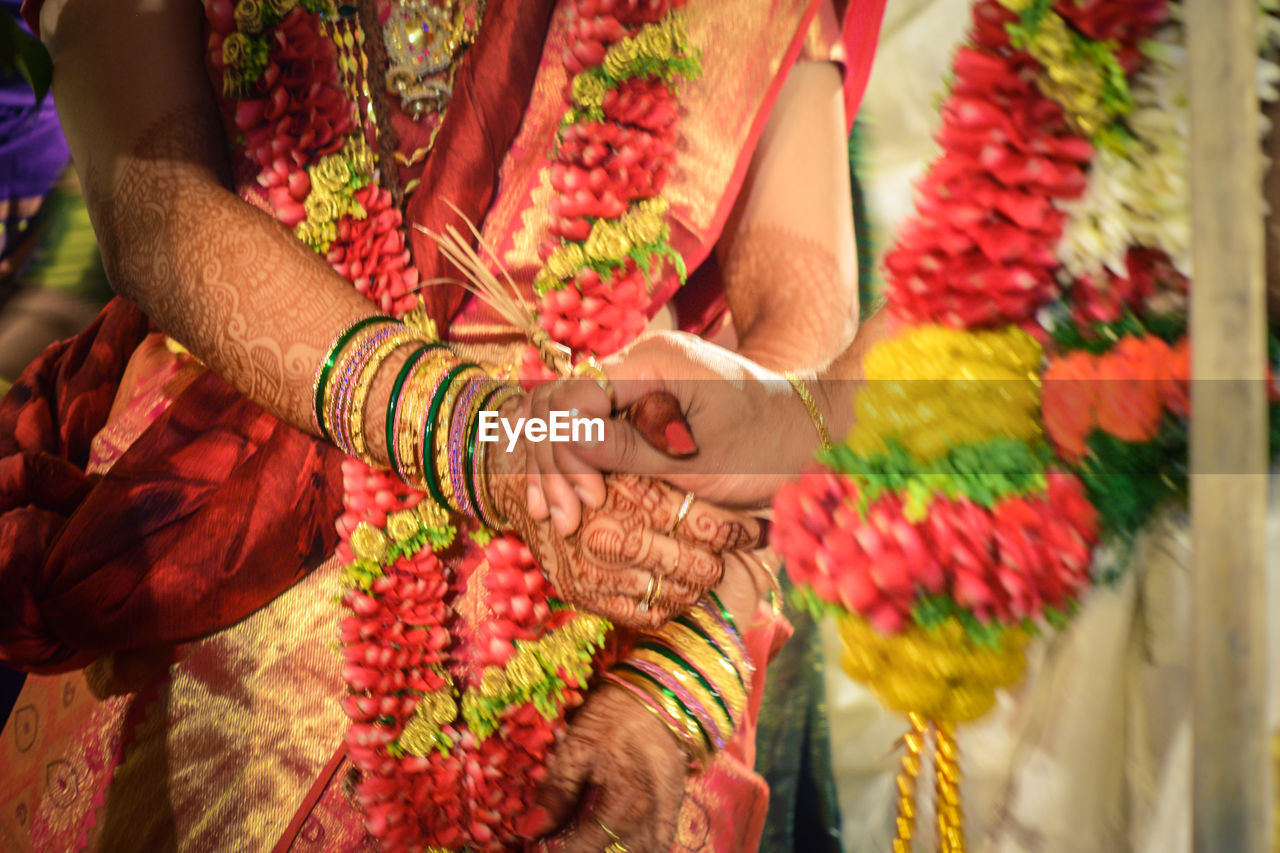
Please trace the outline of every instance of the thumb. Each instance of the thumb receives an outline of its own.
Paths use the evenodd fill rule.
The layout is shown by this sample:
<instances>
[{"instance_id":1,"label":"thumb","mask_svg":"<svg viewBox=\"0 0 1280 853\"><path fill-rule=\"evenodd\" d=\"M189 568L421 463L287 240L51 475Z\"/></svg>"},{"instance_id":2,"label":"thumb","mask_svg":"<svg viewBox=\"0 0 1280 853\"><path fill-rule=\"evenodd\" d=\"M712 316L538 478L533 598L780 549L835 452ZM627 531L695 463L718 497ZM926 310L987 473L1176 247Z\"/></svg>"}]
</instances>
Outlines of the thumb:
<instances>
[{"instance_id":1,"label":"thumb","mask_svg":"<svg viewBox=\"0 0 1280 853\"><path fill-rule=\"evenodd\" d=\"M640 398L626 410L625 415L649 444L666 454L680 457L693 455L698 449L694 437L677 398L666 391L651 391Z\"/></svg>"},{"instance_id":2,"label":"thumb","mask_svg":"<svg viewBox=\"0 0 1280 853\"><path fill-rule=\"evenodd\" d=\"M682 458L665 452L656 445L668 443L666 430L650 437L653 427L644 432L626 419L619 418L605 421L602 440L594 442L579 442L573 445L571 452L582 462L598 471L611 472L622 472L660 478L685 471ZM681 424L683 420L666 422ZM691 435L688 443L693 444Z\"/></svg>"}]
</instances>

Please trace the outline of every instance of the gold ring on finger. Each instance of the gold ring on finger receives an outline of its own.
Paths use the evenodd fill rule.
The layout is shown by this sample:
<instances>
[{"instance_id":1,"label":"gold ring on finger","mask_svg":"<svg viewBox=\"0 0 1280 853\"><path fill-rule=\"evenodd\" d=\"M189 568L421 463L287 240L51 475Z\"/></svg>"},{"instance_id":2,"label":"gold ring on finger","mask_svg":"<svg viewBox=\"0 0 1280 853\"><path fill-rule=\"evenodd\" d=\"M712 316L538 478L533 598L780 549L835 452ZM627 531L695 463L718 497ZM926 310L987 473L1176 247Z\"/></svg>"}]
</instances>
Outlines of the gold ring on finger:
<instances>
[{"instance_id":1,"label":"gold ring on finger","mask_svg":"<svg viewBox=\"0 0 1280 853\"><path fill-rule=\"evenodd\" d=\"M595 821L611 840L611 842L605 849L605 853L627 853L628 849L623 843L621 838L598 817L594 817Z\"/></svg>"},{"instance_id":2,"label":"gold ring on finger","mask_svg":"<svg viewBox=\"0 0 1280 853\"><path fill-rule=\"evenodd\" d=\"M588 378L596 382L609 399L612 409L617 410L616 396L610 380L600 364L594 357L589 356L573 366L572 375L576 378Z\"/></svg>"},{"instance_id":3,"label":"gold ring on finger","mask_svg":"<svg viewBox=\"0 0 1280 853\"><path fill-rule=\"evenodd\" d=\"M686 493L682 502L679 508L669 532L669 535L674 536L681 525L687 516L695 499L695 494L691 491Z\"/></svg>"},{"instance_id":4,"label":"gold ring on finger","mask_svg":"<svg viewBox=\"0 0 1280 853\"><path fill-rule=\"evenodd\" d=\"M660 594L662 582L661 576L655 573L650 575L650 579L643 598L638 605L638 609L642 612L648 612L657 601Z\"/></svg>"}]
</instances>

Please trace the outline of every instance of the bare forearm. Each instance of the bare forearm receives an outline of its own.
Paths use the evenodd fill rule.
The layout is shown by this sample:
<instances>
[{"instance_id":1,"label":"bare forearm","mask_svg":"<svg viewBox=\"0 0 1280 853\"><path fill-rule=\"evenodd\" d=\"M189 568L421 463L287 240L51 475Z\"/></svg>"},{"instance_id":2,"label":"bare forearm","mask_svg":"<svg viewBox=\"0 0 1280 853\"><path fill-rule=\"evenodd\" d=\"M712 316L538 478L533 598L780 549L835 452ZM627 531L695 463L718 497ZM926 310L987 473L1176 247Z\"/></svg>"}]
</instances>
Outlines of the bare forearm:
<instances>
[{"instance_id":1,"label":"bare forearm","mask_svg":"<svg viewBox=\"0 0 1280 853\"><path fill-rule=\"evenodd\" d=\"M203 62L204 23L201 5L187 0L152 0L142 27L132 0L46 0L41 13L42 35L54 61L54 94L113 287L136 303L165 330L246 395L297 427L310 429L311 385L317 364L333 337L351 321L371 313L371 306L319 258L268 215L238 198L231 190L224 131ZM373 454L382 459L385 442L378 441L388 379L375 384L368 407Z\"/></svg>"},{"instance_id":2,"label":"bare forearm","mask_svg":"<svg viewBox=\"0 0 1280 853\"><path fill-rule=\"evenodd\" d=\"M810 369L829 363L848 346L856 331L856 270L821 241L810 239L783 226L757 226L736 236L732 248L725 254L725 282L739 340L738 352L772 370Z\"/></svg>"},{"instance_id":3,"label":"bare forearm","mask_svg":"<svg viewBox=\"0 0 1280 853\"><path fill-rule=\"evenodd\" d=\"M118 171L108 189L100 178L86 181L108 273L117 291L134 301L166 331L247 396L294 425L306 429L310 423L312 378L329 342L347 324L372 312L370 305L318 257L268 215L247 204L220 185L215 174L182 154L220 139L220 129L195 110L161 120Z\"/></svg>"}]
</instances>

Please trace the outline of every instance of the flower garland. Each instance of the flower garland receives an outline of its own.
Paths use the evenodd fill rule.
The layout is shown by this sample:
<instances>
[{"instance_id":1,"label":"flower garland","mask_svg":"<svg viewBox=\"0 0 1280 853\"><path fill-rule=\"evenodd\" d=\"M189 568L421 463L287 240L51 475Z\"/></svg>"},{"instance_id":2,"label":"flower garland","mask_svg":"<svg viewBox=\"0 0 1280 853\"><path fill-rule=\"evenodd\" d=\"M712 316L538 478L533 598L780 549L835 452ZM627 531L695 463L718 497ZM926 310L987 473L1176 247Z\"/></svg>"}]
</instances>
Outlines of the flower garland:
<instances>
[{"instance_id":1,"label":"flower garland","mask_svg":"<svg viewBox=\"0 0 1280 853\"><path fill-rule=\"evenodd\" d=\"M775 501L774 543L815 605L841 612L848 672L868 684L886 706L915 716L900 784L897 850L910 847L917 766L910 757L932 729L936 740L940 843L944 850L962 850L953 724L975 718L992 706L995 690L1021 678L1026 639L1044 623L1061 624L1091 584L1092 552L1103 530L1095 500L1099 478L1063 448L1083 450L1081 434L1142 407L1129 435L1146 437L1167 408L1177 410L1185 388L1176 369L1161 362L1160 379L1133 395L1132 373L1119 383L1097 383L1101 372L1142 371L1174 351L1147 341L1104 354L1120 336L1085 319L1126 317L1133 307L1178 289L1180 277L1162 274L1163 253L1126 246L1119 269L1078 282L1064 274L1058 248L1072 223L1069 207L1087 194L1098 152L1134 157L1132 80L1147 67L1140 46L1167 15L1164 0L1126 2L1050 0L977 0L970 37L956 53L952 88L942 107L941 152L920 184L916 209L886 259L888 309L904 330L872 349L863 364L868 382L855 397L856 424L843 445L821 456L826 467L781 490ZM1045 375L1045 362L1059 359L1068 328L1084 354ZM1093 396L1084 407L1069 391L1083 383ZM1091 369L1086 382L1062 383L1063 374Z\"/></svg>"},{"instance_id":2,"label":"flower garland","mask_svg":"<svg viewBox=\"0 0 1280 853\"><path fill-rule=\"evenodd\" d=\"M609 625L597 617L560 607L528 549L513 536L499 536L441 511L392 476L350 459L343 464L344 512L337 523L344 572L343 675L351 691L342 704L351 721L346 740L348 755L362 775L356 791L369 831L387 849L502 851L519 840L518 827L569 709L581 703ZM671 170L678 113L673 86L698 68L674 0L579 0L568 5L566 112L549 172L554 190L552 225L542 251L546 266L536 282L539 321L555 340L582 354L608 354L627 343L644 328L651 290L684 278L683 263L667 242L666 202L659 194ZM266 208L386 313L402 314L416 308L418 279L405 242L402 217L376 179L375 161L357 120L359 49L365 36L354 19L316 0L210 0L209 65L221 79L237 174L248 198ZM521 378L531 383L544 376L540 365L528 359Z\"/></svg>"},{"instance_id":3,"label":"flower garland","mask_svg":"<svg viewBox=\"0 0 1280 853\"><path fill-rule=\"evenodd\" d=\"M581 355L604 357L622 348L644 330L652 295L684 282L686 272L681 256L670 246L666 201L660 193L668 178L675 152L678 80L700 74L699 54L690 47L680 8L684 0L647 0L621 19L622 3L581 0L574 5L576 20L563 60L570 79L565 92L567 107L548 174L555 194L549 205L553 219L539 251L544 265L534 279L538 323L554 341ZM553 378L531 346L521 364L522 383Z\"/></svg>"},{"instance_id":4,"label":"flower garland","mask_svg":"<svg viewBox=\"0 0 1280 853\"><path fill-rule=\"evenodd\" d=\"M955 799L953 723L981 716L994 700L994 690L1020 678L1025 639L1043 623L1060 625L1092 583L1107 579L1091 559L1101 536L1126 544L1161 502L1185 495L1190 366L1185 314L1189 284L1185 67L1178 7L1163 0L977 0L971 36L956 54L953 87L942 109L941 154L923 179L915 213L886 259L888 308L906 330L872 349L864 362L868 383L855 397L856 424L844 444L821 456L824 467L782 490L775 501L774 541L814 605L842 613L847 669L894 709L913 715L900 784L897 849L909 849L920 744L935 724L942 849L964 849ZM1259 75L1263 102L1274 101L1280 70L1269 58L1280 50L1280 18L1275 0L1260 0Z\"/></svg>"}]
</instances>

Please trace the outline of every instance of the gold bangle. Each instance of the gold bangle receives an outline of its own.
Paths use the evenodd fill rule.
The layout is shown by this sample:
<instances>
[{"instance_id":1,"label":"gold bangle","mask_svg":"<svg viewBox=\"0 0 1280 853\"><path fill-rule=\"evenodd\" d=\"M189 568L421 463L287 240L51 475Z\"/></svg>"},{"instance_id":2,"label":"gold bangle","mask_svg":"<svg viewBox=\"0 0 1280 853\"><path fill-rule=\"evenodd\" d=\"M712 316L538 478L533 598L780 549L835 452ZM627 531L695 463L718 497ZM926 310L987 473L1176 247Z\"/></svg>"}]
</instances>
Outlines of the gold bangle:
<instances>
[{"instance_id":1,"label":"gold bangle","mask_svg":"<svg viewBox=\"0 0 1280 853\"><path fill-rule=\"evenodd\" d=\"M448 349L437 349L428 354L407 381L399 412L396 435L398 440L397 454L407 482L420 490L425 490L421 460L422 431L432 391L443 376L456 362Z\"/></svg>"},{"instance_id":2,"label":"gold bangle","mask_svg":"<svg viewBox=\"0 0 1280 853\"><path fill-rule=\"evenodd\" d=\"M702 679L689 669L676 663L659 652L641 647L637 647L629 654L629 659L647 662L661 668L670 675L701 704L727 739L735 729L735 718L740 717L714 684L710 689L703 683Z\"/></svg>"},{"instance_id":3,"label":"gold bangle","mask_svg":"<svg viewBox=\"0 0 1280 853\"><path fill-rule=\"evenodd\" d=\"M421 342L421 338L406 326L403 331L394 333L374 349L359 375L353 392L350 409L347 415L348 429L355 456L361 459L374 468L376 462L368 454L365 433L365 404L375 376L381 367L394 351L411 342Z\"/></svg>"},{"instance_id":4,"label":"gold bangle","mask_svg":"<svg viewBox=\"0 0 1280 853\"><path fill-rule=\"evenodd\" d=\"M437 478L437 483L448 504L448 509L459 511L457 499L453 492L452 483L449 473L449 450L448 439L449 427L454 407L461 392L477 374L484 375L477 366L457 373L446 391L436 418L434 454ZM424 465L429 463L424 459Z\"/></svg>"},{"instance_id":5,"label":"gold bangle","mask_svg":"<svg viewBox=\"0 0 1280 853\"><path fill-rule=\"evenodd\" d=\"M499 511L493 499L490 486L488 462L490 442L481 442L477 437L477 447L476 452L479 456L477 463L478 478L476 483L477 499L482 517L489 526L498 531L510 528L510 523ZM518 385L503 386L490 402L487 410L497 412L511 399L523 393Z\"/></svg>"},{"instance_id":6,"label":"gold bangle","mask_svg":"<svg viewBox=\"0 0 1280 853\"><path fill-rule=\"evenodd\" d=\"M713 751L699 723L685 710L645 679L625 671L609 671L608 677L625 682L651 698L657 707L653 707L641 701L686 747L693 761L705 761ZM677 721L678 725L671 721Z\"/></svg>"},{"instance_id":7,"label":"gold bangle","mask_svg":"<svg viewBox=\"0 0 1280 853\"><path fill-rule=\"evenodd\" d=\"M341 449L345 450L342 433L338 428L338 410L343 402L335 397L347 390L347 385L340 381L348 372L350 362L365 348L368 340L382 333L387 325L394 325L393 320L371 323L357 331L334 357L334 365L324 391L323 409L322 414L325 432L329 435L331 441Z\"/></svg>"},{"instance_id":8,"label":"gold bangle","mask_svg":"<svg viewBox=\"0 0 1280 853\"><path fill-rule=\"evenodd\" d=\"M744 651L727 632L723 625L716 623L696 606L663 627L659 634L669 640L678 651L682 651L685 643L697 642L710 646L722 655L728 667L736 679L736 683L745 691L749 682L748 675L754 669L746 659ZM696 626L696 630L685 626L681 620L687 618ZM670 627L672 635L666 633Z\"/></svg>"},{"instance_id":9,"label":"gold bangle","mask_svg":"<svg viewBox=\"0 0 1280 853\"><path fill-rule=\"evenodd\" d=\"M833 445L823 417L807 385L795 374L788 372L783 374L794 390L804 405L812 421L819 436L822 449L831 450Z\"/></svg>"}]
</instances>

